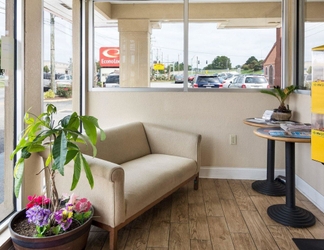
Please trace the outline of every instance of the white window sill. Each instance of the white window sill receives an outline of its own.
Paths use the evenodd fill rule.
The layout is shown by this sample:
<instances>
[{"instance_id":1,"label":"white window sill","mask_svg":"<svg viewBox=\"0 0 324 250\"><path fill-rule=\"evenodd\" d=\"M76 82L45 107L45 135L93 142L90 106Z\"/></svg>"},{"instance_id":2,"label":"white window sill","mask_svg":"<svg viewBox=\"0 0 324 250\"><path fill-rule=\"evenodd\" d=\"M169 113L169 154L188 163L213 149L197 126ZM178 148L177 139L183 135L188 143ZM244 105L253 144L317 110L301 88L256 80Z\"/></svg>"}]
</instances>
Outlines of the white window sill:
<instances>
[{"instance_id":1,"label":"white window sill","mask_svg":"<svg viewBox=\"0 0 324 250\"><path fill-rule=\"evenodd\" d=\"M8 226L6 229L3 229L5 230L1 232L0 237L0 249L4 249L1 247L4 247L5 244L8 243L9 239L10 241L10 232Z\"/></svg>"}]
</instances>

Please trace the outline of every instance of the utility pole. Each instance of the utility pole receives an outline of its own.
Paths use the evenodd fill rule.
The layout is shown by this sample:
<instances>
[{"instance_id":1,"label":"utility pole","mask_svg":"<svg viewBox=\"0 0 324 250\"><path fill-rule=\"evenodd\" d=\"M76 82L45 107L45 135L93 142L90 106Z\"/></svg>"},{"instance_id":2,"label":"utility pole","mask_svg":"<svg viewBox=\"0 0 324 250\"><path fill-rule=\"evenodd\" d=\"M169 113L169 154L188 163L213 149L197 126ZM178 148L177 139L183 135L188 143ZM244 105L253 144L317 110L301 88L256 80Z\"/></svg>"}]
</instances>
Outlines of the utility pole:
<instances>
[{"instance_id":1,"label":"utility pole","mask_svg":"<svg viewBox=\"0 0 324 250\"><path fill-rule=\"evenodd\" d=\"M50 56L51 64L51 88L55 94L57 92L55 78L55 29L55 21L54 19L55 17L51 12L50 17L50 40L51 52Z\"/></svg>"}]
</instances>

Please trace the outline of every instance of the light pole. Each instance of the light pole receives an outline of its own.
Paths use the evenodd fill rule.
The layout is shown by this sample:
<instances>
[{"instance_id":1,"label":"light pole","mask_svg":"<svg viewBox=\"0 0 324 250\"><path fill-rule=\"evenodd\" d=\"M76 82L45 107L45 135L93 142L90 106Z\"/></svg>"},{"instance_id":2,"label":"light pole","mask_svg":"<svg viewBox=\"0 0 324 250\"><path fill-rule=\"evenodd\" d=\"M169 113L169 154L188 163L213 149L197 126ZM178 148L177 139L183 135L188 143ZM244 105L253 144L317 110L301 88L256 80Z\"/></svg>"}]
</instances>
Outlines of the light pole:
<instances>
[{"instance_id":1,"label":"light pole","mask_svg":"<svg viewBox=\"0 0 324 250\"><path fill-rule=\"evenodd\" d=\"M193 74L193 59L197 56L194 55L191 59L191 74Z\"/></svg>"}]
</instances>

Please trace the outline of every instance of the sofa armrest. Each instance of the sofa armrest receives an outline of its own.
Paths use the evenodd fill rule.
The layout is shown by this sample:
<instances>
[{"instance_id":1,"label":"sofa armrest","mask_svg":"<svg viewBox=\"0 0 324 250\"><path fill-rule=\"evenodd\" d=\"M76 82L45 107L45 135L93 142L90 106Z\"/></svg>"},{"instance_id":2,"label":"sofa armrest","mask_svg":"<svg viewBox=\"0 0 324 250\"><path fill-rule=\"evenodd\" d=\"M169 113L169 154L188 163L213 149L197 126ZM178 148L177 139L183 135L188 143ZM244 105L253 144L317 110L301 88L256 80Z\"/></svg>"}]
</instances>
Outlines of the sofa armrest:
<instances>
[{"instance_id":1,"label":"sofa armrest","mask_svg":"<svg viewBox=\"0 0 324 250\"><path fill-rule=\"evenodd\" d=\"M90 156L83 154L89 164L94 178L94 186L92 190L90 186L84 172L82 172L78 185L72 192L81 197L88 198L94 206L95 210L95 215L94 220L106 225L113 227L125 221L125 212L124 179L124 170L117 164ZM73 174L73 161L65 166L64 178L57 173L56 181L59 194L69 192Z\"/></svg>"},{"instance_id":2,"label":"sofa armrest","mask_svg":"<svg viewBox=\"0 0 324 250\"><path fill-rule=\"evenodd\" d=\"M189 132L181 131L157 125L147 123L143 123L147 137L150 148L152 153L166 154L179 156L184 157L195 160L198 165L198 171L201 163L201 135Z\"/></svg>"}]
</instances>

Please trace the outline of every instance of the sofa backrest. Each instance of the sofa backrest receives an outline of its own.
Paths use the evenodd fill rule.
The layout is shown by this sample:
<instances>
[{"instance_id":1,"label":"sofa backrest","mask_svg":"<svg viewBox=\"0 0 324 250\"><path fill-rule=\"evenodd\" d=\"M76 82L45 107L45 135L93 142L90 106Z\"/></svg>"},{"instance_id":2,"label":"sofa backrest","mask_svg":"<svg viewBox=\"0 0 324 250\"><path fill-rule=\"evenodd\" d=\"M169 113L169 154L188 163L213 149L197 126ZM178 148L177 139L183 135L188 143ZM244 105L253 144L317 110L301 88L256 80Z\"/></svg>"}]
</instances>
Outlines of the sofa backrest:
<instances>
[{"instance_id":1,"label":"sofa backrest","mask_svg":"<svg viewBox=\"0 0 324 250\"><path fill-rule=\"evenodd\" d=\"M106 140L102 141L98 140L97 143L97 153L96 157L105 160L118 164L122 164L123 163L146 155L151 153L150 149L143 124L140 122L135 122L104 130L106 134ZM86 150L82 149L82 151L88 154L92 155L92 151L88 151L92 148L88 146Z\"/></svg>"}]
</instances>

